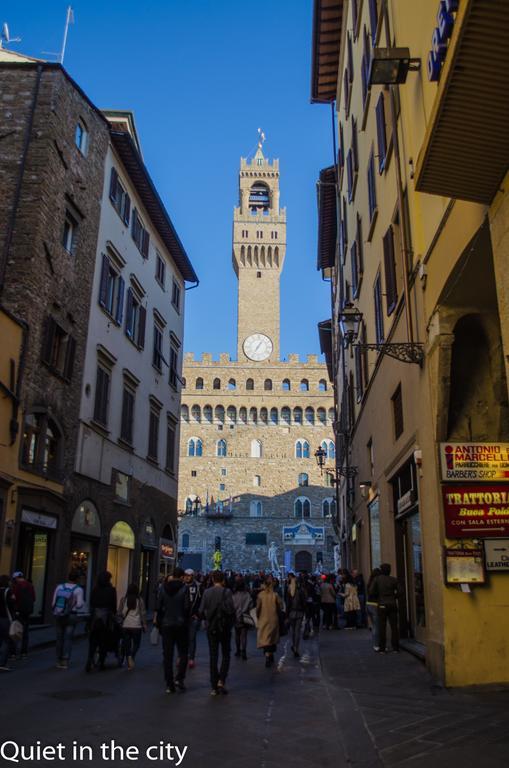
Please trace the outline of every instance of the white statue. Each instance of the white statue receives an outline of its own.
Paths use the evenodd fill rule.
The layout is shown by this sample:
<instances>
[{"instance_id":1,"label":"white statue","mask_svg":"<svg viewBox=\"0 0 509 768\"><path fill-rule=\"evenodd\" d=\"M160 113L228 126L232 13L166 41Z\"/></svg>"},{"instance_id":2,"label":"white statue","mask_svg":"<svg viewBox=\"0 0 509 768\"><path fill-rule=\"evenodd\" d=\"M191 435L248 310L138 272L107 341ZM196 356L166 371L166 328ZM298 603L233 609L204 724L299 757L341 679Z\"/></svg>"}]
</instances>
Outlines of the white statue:
<instances>
[{"instance_id":1,"label":"white statue","mask_svg":"<svg viewBox=\"0 0 509 768\"><path fill-rule=\"evenodd\" d=\"M270 570L274 573L279 572L280 568L278 562L277 548L276 543L272 541L269 548L268 553L268 557L270 566Z\"/></svg>"},{"instance_id":2,"label":"white statue","mask_svg":"<svg viewBox=\"0 0 509 768\"><path fill-rule=\"evenodd\" d=\"M338 544L337 543L334 547L333 553L334 557L334 569L336 574L337 574L341 566L341 560L340 545Z\"/></svg>"}]
</instances>

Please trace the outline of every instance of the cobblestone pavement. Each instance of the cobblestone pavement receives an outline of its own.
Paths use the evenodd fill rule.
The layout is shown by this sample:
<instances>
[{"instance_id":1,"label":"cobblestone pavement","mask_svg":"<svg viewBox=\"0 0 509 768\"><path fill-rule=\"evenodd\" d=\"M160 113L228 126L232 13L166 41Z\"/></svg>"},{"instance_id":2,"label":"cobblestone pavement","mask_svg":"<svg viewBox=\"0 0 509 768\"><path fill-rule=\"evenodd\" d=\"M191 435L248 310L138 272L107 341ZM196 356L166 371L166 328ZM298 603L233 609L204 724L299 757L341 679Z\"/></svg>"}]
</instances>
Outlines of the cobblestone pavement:
<instances>
[{"instance_id":1,"label":"cobblestone pavement","mask_svg":"<svg viewBox=\"0 0 509 768\"><path fill-rule=\"evenodd\" d=\"M197 669L188 672L186 694L166 695L162 676L160 647L152 648L145 638L134 672L115 668L112 658L105 672L84 673L85 641L76 642L70 670L55 669L52 649L34 650L27 662L17 662L13 671L0 676L2 711L0 738L28 745L39 739L45 744L64 743L69 750L73 740L92 746L97 754L101 743L114 739L119 745L137 745L142 753L147 746L162 741L189 747L181 768L273 768L277 766L339 768L354 766L365 768L390 766L450 768L461 761L461 768L499 768L508 764L509 730L509 692L455 693L432 687L424 666L406 653L381 656L371 651L368 632L329 631L304 643L301 659L294 659L286 639L279 647L277 668L265 670L262 656L252 647L247 663L233 657L227 697L210 698L205 637L200 633ZM165 761L149 761L144 757L137 761L115 761L115 765L171 767L176 763ZM95 768L106 764L97 757L82 764ZM67 763L34 762L19 764L50 767ZM15 764L0 760L1 767ZM248 641L254 646L252 633Z\"/></svg>"}]
</instances>

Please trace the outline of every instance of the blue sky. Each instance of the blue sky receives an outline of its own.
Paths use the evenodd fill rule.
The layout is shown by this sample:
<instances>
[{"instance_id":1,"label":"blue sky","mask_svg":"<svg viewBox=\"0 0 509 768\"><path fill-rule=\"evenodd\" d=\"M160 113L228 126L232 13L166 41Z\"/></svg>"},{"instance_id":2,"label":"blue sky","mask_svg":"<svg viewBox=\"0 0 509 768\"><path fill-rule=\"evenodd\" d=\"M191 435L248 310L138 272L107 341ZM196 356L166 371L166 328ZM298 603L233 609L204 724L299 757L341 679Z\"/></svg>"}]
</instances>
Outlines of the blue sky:
<instances>
[{"instance_id":1,"label":"blue sky","mask_svg":"<svg viewBox=\"0 0 509 768\"><path fill-rule=\"evenodd\" d=\"M268 135L264 150L269 157L280 157L281 204L287 206L287 256L281 284L281 354L319 352L316 323L329 315L329 287L316 271L316 181L320 168L332 162L330 111L327 106L309 104L312 0L146 0L142 3L131 0L74 0L75 23L69 30L65 67L98 107L134 110L146 163L200 278L200 287L187 294L185 350L199 353L203 351L236 353L236 279L231 264L232 208L238 203L238 161L256 145L258 126ZM22 36L22 43L10 48L34 56L61 48L67 0L3 0L1 21L9 22L11 36Z\"/></svg>"}]
</instances>

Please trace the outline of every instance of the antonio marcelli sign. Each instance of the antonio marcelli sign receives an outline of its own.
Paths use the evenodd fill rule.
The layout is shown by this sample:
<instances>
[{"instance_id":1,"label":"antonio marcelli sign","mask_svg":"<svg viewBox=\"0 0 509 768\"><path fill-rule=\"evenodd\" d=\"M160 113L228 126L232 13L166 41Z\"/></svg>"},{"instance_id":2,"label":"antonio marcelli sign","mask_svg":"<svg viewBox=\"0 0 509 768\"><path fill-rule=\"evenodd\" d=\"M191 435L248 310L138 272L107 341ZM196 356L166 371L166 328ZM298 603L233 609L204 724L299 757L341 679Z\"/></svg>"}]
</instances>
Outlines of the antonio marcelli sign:
<instances>
[{"instance_id":1,"label":"antonio marcelli sign","mask_svg":"<svg viewBox=\"0 0 509 768\"><path fill-rule=\"evenodd\" d=\"M509 443L440 443L440 456L442 475L442 480L449 482L509 481Z\"/></svg>"}]
</instances>

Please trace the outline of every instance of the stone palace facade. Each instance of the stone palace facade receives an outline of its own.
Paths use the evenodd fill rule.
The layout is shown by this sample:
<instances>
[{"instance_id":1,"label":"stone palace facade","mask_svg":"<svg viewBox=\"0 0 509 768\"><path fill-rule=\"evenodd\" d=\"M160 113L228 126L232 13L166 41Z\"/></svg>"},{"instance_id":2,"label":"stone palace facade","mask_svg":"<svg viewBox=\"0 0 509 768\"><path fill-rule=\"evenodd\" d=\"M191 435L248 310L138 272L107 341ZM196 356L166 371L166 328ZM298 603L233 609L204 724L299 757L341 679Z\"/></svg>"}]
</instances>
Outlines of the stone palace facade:
<instances>
[{"instance_id":1,"label":"stone palace facade","mask_svg":"<svg viewBox=\"0 0 509 768\"><path fill-rule=\"evenodd\" d=\"M286 360L280 360L279 331L280 327L279 290L286 245L286 210L279 207L279 163L265 158L260 145L252 161L240 160L240 206L234 210L233 235L233 263L238 279L238 338L237 361L222 353L217 361L205 352L198 361L191 352L185 355L183 373L179 483L179 549L182 566L209 571L219 550L222 569L246 570L274 569L324 571L334 569L334 547L337 542L332 522L335 511L335 489L332 483L336 452L333 439L334 403L326 368L314 354L302 361L291 353ZM320 445L327 453L322 473L313 454Z\"/></svg>"}]
</instances>

